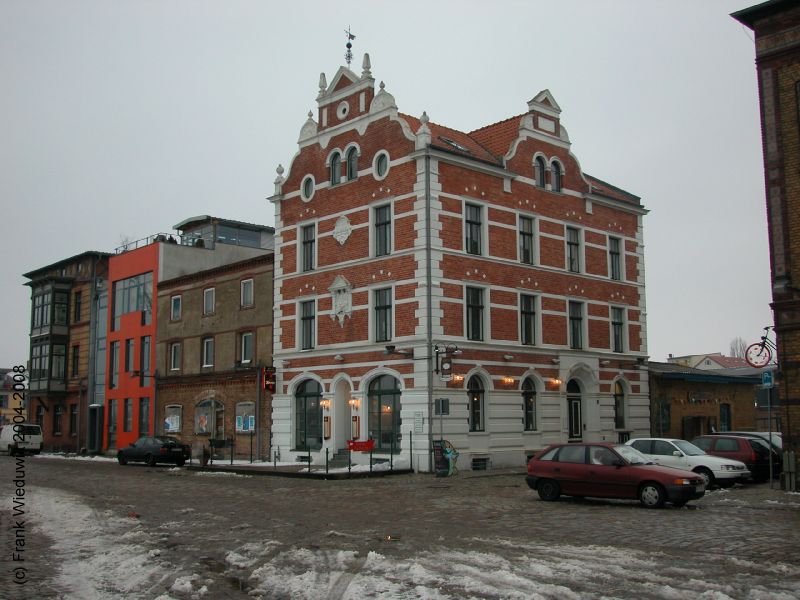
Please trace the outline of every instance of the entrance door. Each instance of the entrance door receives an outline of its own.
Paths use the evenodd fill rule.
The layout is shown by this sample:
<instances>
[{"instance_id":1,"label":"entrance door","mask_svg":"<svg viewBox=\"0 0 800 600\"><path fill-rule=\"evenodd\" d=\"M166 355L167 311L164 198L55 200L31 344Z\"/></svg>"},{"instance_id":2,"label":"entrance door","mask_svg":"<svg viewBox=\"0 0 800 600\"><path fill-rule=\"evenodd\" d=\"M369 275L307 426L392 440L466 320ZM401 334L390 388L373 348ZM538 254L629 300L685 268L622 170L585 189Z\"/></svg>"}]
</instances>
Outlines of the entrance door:
<instances>
[{"instance_id":1,"label":"entrance door","mask_svg":"<svg viewBox=\"0 0 800 600\"><path fill-rule=\"evenodd\" d=\"M575 380L571 380L567 386L567 401L568 423L568 436L571 441L577 441L582 439L583 422L582 419L582 402L581 393L579 385Z\"/></svg>"}]
</instances>

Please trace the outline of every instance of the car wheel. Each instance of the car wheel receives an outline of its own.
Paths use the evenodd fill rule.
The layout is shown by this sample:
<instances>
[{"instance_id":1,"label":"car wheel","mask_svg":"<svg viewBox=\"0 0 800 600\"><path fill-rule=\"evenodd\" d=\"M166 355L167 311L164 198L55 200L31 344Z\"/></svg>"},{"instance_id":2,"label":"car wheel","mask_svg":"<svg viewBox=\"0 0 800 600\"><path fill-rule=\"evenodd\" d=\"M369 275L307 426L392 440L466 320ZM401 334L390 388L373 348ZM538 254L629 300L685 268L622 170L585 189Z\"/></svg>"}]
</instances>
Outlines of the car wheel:
<instances>
[{"instance_id":1,"label":"car wheel","mask_svg":"<svg viewBox=\"0 0 800 600\"><path fill-rule=\"evenodd\" d=\"M118 452L117 457L118 463L123 466L127 464L128 462L127 458L126 458L122 452Z\"/></svg>"},{"instance_id":2,"label":"car wheel","mask_svg":"<svg viewBox=\"0 0 800 600\"><path fill-rule=\"evenodd\" d=\"M641 503L648 508L658 508L662 507L666 499L666 495L664 489L657 483L651 482L647 482L640 487L639 498Z\"/></svg>"},{"instance_id":3,"label":"car wheel","mask_svg":"<svg viewBox=\"0 0 800 600\"><path fill-rule=\"evenodd\" d=\"M176 466L180 467L184 466L185 463L185 459L181 458L176 460Z\"/></svg>"},{"instance_id":4,"label":"car wheel","mask_svg":"<svg viewBox=\"0 0 800 600\"><path fill-rule=\"evenodd\" d=\"M540 481L537 487L538 494L541 499L545 501L554 501L558 499L560 495L560 488L557 482L553 480L547 479Z\"/></svg>"},{"instance_id":5,"label":"car wheel","mask_svg":"<svg viewBox=\"0 0 800 600\"><path fill-rule=\"evenodd\" d=\"M700 467L693 471L703 478L706 489L710 489L715 483L715 479L713 473L706 468Z\"/></svg>"},{"instance_id":6,"label":"car wheel","mask_svg":"<svg viewBox=\"0 0 800 600\"><path fill-rule=\"evenodd\" d=\"M149 454L145 456L145 461L146 465L152 467L156 466L156 460L155 456Z\"/></svg>"}]
</instances>

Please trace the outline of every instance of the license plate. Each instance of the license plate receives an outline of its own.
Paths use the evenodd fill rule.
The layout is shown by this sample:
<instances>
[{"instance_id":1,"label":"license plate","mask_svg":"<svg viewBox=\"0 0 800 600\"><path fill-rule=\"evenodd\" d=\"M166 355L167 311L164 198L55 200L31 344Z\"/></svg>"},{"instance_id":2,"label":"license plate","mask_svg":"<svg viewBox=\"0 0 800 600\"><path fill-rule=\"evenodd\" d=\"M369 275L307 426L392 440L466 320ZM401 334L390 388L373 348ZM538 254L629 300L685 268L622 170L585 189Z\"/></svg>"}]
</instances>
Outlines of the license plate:
<instances>
[{"instance_id":1,"label":"license plate","mask_svg":"<svg viewBox=\"0 0 800 600\"><path fill-rule=\"evenodd\" d=\"M696 492L704 492L705 490L705 488L704 484L699 484L695 486Z\"/></svg>"}]
</instances>

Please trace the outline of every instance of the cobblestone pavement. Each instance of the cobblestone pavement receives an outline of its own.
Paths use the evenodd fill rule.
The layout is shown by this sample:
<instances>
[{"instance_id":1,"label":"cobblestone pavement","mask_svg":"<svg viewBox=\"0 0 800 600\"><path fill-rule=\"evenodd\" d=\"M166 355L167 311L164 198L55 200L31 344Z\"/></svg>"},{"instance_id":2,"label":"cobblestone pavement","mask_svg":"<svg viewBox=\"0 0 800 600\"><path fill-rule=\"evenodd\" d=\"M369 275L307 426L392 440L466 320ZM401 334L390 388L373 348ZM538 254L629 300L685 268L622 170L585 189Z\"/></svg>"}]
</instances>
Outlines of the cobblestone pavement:
<instances>
[{"instance_id":1,"label":"cobblestone pavement","mask_svg":"<svg viewBox=\"0 0 800 600\"><path fill-rule=\"evenodd\" d=\"M715 491L681 509L647 510L635 502L563 499L552 503L542 502L525 484L523 470L468 472L446 480L424 474L332 481L256 476L203 475L184 469L131 465L123 467L111 462L26 458L26 585L12 585L13 518L14 460L0 456L0 513L2 520L0 539L1 598L91 598L91 589L101 598L273 598L423 597L530 598L797 598L800 592L800 497L760 484Z\"/></svg>"}]
</instances>

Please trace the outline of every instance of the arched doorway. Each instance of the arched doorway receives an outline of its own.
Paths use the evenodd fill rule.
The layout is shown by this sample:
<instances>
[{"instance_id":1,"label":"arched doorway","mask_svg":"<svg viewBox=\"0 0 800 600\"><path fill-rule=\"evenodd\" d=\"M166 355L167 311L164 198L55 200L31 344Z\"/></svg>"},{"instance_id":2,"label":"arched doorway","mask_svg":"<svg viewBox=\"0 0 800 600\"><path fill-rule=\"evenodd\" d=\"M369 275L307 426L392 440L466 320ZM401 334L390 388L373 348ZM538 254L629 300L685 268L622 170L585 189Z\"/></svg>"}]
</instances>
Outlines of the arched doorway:
<instances>
[{"instance_id":1,"label":"arched doorway","mask_svg":"<svg viewBox=\"0 0 800 600\"><path fill-rule=\"evenodd\" d=\"M567 403L568 425L568 437L570 441L581 441L584 425L583 424L582 395L580 384L574 378L567 383Z\"/></svg>"},{"instance_id":2,"label":"arched doorway","mask_svg":"<svg viewBox=\"0 0 800 600\"><path fill-rule=\"evenodd\" d=\"M375 449L386 452L399 452L401 448L400 439L400 392L398 380L389 375L382 375L370 382L368 390L369 414L369 435L375 442Z\"/></svg>"},{"instance_id":3,"label":"arched doorway","mask_svg":"<svg viewBox=\"0 0 800 600\"><path fill-rule=\"evenodd\" d=\"M469 432L480 432L485 431L485 402L484 398L485 394L483 382L479 376L473 375L469 380L467 384L469 408Z\"/></svg>"},{"instance_id":4,"label":"arched doorway","mask_svg":"<svg viewBox=\"0 0 800 600\"><path fill-rule=\"evenodd\" d=\"M320 403L322 396L322 387L317 381L308 379L300 383L295 394L295 450L319 450L322 445L322 409Z\"/></svg>"}]
</instances>

